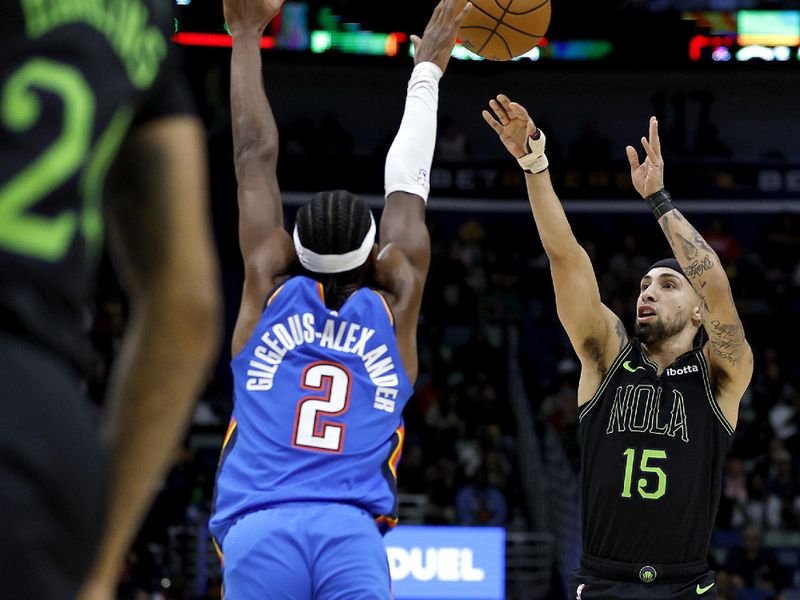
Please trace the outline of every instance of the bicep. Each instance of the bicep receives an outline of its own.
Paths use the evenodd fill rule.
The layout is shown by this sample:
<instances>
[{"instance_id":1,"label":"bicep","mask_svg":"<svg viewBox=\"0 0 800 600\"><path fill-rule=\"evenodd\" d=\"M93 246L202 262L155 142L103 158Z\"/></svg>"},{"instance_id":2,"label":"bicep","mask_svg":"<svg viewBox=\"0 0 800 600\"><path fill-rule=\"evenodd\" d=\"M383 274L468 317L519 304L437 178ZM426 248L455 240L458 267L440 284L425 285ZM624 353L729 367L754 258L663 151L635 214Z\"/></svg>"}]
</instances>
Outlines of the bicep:
<instances>
[{"instance_id":1,"label":"bicep","mask_svg":"<svg viewBox=\"0 0 800 600\"><path fill-rule=\"evenodd\" d=\"M607 307L602 303L600 294L591 261L583 248L578 245L575 252L567 256L551 260L550 268L554 286L558 316L567 333L573 347L582 363L596 364L602 368L609 365L627 341L627 334L619 318Z\"/></svg>"},{"instance_id":2,"label":"bicep","mask_svg":"<svg viewBox=\"0 0 800 600\"><path fill-rule=\"evenodd\" d=\"M418 279L423 283L427 275L430 263L431 250L429 233L425 221L425 203L422 198L414 194L403 192L393 192L387 197L380 224L380 238L381 250L390 244L402 252L410 262Z\"/></svg>"},{"instance_id":3,"label":"bicep","mask_svg":"<svg viewBox=\"0 0 800 600\"><path fill-rule=\"evenodd\" d=\"M201 122L192 116L160 117L131 131L122 147L109 176L107 214L112 247L126 283L133 295L146 295L156 291L164 295L181 295L201 299L214 294L216 287L216 256L214 252L208 210L205 143Z\"/></svg>"},{"instance_id":4,"label":"bicep","mask_svg":"<svg viewBox=\"0 0 800 600\"><path fill-rule=\"evenodd\" d=\"M709 338L707 346L709 363L713 376L722 387L731 387L735 395L740 395L749 384L753 369L753 360L752 351L745 337L745 333L735 305L730 287L726 282L724 289L714 294L701 295L703 325Z\"/></svg>"}]
</instances>

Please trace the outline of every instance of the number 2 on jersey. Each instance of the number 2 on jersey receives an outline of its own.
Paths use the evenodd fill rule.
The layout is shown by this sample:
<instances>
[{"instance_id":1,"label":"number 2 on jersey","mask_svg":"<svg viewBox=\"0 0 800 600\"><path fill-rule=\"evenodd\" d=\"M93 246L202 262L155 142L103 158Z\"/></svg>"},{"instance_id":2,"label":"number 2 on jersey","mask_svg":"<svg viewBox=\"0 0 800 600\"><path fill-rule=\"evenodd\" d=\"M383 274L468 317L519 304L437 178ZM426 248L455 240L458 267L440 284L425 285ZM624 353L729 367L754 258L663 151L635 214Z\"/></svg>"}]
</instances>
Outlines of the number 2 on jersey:
<instances>
[{"instance_id":1,"label":"number 2 on jersey","mask_svg":"<svg viewBox=\"0 0 800 600\"><path fill-rule=\"evenodd\" d=\"M666 451L662 450L655 450L643 449L639 464L639 469L641 473L648 473L656 475L656 489L648 491L647 488L649 483L647 479L643 477L639 478L637 484L637 491L640 496L645 499L658 499L664 496L666 492L667 482L666 474L660 467L648 465L650 459L657 460L667 459ZM635 448L629 448L623 453L626 458L625 476L624 480L622 498L628 498L632 497L632 483L636 452Z\"/></svg>"},{"instance_id":2,"label":"number 2 on jersey","mask_svg":"<svg viewBox=\"0 0 800 600\"><path fill-rule=\"evenodd\" d=\"M349 406L352 379L349 371L341 364L329 362L317 362L307 367L303 373L301 384L303 389L322 392L325 396L308 396L301 399L297 406L293 442L293 446L320 451L338 453L342 452L346 425L325 419L325 417L333 417L344 414Z\"/></svg>"}]
</instances>

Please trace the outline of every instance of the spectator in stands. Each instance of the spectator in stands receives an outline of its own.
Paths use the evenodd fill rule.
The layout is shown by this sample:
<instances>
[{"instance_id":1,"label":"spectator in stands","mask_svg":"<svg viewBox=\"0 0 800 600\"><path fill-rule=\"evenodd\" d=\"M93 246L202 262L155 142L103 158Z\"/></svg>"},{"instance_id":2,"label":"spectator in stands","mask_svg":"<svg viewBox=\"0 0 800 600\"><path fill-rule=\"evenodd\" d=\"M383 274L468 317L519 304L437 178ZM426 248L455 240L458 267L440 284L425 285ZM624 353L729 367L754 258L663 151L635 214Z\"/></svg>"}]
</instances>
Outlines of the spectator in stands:
<instances>
[{"instance_id":1,"label":"spectator in stands","mask_svg":"<svg viewBox=\"0 0 800 600\"><path fill-rule=\"evenodd\" d=\"M504 526L507 520L508 508L504 494L499 487L490 483L491 474L489 466L485 462L479 469L474 478L457 491L455 500L456 510L456 523L460 525L479 526Z\"/></svg>"},{"instance_id":2,"label":"spectator in stands","mask_svg":"<svg viewBox=\"0 0 800 600\"><path fill-rule=\"evenodd\" d=\"M762 532L758 526L750 525L744 530L743 543L742 547L736 549L731 553L725 566L727 571L731 573L734 584L738 587L754 588L770 594L775 593L775 585L780 576L780 568L773 554L763 547Z\"/></svg>"}]
</instances>

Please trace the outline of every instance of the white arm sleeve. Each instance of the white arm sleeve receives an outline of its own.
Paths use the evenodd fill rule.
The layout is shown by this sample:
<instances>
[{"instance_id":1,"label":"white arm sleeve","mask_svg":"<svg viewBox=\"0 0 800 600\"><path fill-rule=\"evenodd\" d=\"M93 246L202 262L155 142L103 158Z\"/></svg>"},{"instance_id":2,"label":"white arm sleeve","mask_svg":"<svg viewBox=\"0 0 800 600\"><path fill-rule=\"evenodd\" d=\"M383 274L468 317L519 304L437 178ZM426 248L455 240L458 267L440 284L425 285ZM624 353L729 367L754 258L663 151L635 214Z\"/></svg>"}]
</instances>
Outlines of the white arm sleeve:
<instances>
[{"instance_id":1,"label":"white arm sleeve","mask_svg":"<svg viewBox=\"0 0 800 600\"><path fill-rule=\"evenodd\" d=\"M385 196L397 191L403 191L420 196L427 202L430 186L429 177L436 139L438 96L438 82L443 73L438 66L430 62L421 62L415 66L409 81L404 113L399 130L387 155L385 167Z\"/></svg>"}]
</instances>

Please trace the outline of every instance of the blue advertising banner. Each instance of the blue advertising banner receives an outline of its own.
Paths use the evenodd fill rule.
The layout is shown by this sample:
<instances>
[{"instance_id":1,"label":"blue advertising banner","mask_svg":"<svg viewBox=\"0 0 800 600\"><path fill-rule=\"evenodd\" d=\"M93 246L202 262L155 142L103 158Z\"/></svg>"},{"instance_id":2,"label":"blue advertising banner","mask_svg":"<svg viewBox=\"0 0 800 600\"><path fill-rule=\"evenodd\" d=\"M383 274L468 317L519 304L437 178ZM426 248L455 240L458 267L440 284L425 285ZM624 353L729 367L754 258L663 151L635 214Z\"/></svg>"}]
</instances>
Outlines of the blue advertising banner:
<instances>
[{"instance_id":1,"label":"blue advertising banner","mask_svg":"<svg viewBox=\"0 0 800 600\"><path fill-rule=\"evenodd\" d=\"M396 600L430 600L443 599L476 600L503 600L505 591L505 532L503 528L483 527L450 527L400 526L385 536L385 541Z\"/></svg>"}]
</instances>

